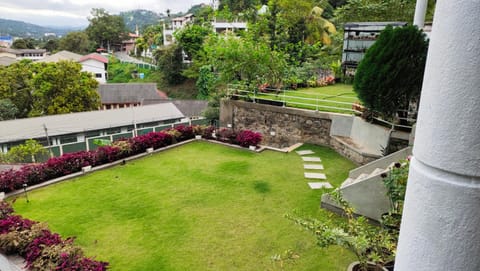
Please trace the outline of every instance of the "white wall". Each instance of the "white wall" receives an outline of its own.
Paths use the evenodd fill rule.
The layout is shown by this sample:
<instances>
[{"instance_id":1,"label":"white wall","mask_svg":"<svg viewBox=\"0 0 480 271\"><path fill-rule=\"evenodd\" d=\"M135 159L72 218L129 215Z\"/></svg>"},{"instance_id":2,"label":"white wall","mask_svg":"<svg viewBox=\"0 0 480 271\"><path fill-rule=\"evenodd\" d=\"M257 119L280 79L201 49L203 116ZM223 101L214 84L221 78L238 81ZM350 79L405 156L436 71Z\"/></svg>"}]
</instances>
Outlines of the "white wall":
<instances>
[{"instance_id":1,"label":"white wall","mask_svg":"<svg viewBox=\"0 0 480 271\"><path fill-rule=\"evenodd\" d=\"M94 78L100 83L106 83L106 75L107 71L105 69L105 64L101 62L91 59L86 60L80 63L82 66L82 71L84 71L92 73ZM101 74L101 77L96 78L96 74Z\"/></svg>"}]
</instances>

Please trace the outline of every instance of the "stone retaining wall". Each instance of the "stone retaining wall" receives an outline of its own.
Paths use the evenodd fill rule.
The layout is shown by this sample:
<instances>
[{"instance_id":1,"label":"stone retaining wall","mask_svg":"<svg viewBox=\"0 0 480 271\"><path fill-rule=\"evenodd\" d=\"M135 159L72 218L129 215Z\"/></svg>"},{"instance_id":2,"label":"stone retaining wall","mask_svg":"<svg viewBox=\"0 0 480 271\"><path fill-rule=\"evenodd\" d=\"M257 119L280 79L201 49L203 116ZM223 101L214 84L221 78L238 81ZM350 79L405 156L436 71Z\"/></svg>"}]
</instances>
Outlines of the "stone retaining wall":
<instances>
[{"instance_id":1,"label":"stone retaining wall","mask_svg":"<svg viewBox=\"0 0 480 271\"><path fill-rule=\"evenodd\" d=\"M359 164L364 164L376 159L381 156L379 154L371 151L365 150L364 146L359 146L355 147L355 143L350 144L344 140L338 140L337 136L344 137L349 137L355 131L351 131L355 121L359 121L348 115L291 108L254 103L235 100L221 100L220 125L223 127L230 127L236 130L246 129L262 133L263 139L261 144L271 146L277 148L284 148L300 142L322 145L331 147L344 156ZM373 135L377 135L379 128L375 127L368 128L370 124L364 124L365 129L372 129ZM377 140L379 136L373 136L376 138L368 138L364 135L366 143Z\"/></svg>"}]
</instances>

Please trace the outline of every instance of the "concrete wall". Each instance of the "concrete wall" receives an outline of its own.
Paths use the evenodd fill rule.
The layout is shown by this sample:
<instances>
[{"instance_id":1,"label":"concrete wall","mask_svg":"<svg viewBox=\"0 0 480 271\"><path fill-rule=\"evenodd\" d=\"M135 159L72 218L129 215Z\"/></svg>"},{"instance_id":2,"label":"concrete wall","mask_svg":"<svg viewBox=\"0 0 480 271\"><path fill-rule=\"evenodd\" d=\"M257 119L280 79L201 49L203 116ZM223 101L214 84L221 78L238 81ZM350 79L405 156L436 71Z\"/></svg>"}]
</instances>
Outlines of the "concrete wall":
<instances>
[{"instance_id":1,"label":"concrete wall","mask_svg":"<svg viewBox=\"0 0 480 271\"><path fill-rule=\"evenodd\" d=\"M389 130L384 127L370 124L359 117L355 117L353 121L352 132L350 136L353 140L363 146L366 151L373 154L382 155L382 148L386 147L388 143L389 135Z\"/></svg>"},{"instance_id":2,"label":"concrete wall","mask_svg":"<svg viewBox=\"0 0 480 271\"><path fill-rule=\"evenodd\" d=\"M221 100L220 125L224 127L231 127L236 130L248 129L262 133L263 137L262 144L278 148L283 148L301 142L330 146L344 156L359 164L364 164L376 159L381 156L381 148L387 144L389 135L388 129L367 123L360 118L349 115L298 109L232 100Z\"/></svg>"}]
</instances>

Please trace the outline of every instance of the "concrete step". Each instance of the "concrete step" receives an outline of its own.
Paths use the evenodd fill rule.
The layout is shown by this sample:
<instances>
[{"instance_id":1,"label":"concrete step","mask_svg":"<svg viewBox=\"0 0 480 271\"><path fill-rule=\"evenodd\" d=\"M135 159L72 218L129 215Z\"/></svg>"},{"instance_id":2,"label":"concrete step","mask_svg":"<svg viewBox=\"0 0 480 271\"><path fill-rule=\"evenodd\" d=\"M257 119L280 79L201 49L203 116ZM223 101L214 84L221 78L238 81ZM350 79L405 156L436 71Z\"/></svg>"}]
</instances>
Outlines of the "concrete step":
<instances>
[{"instance_id":1,"label":"concrete step","mask_svg":"<svg viewBox=\"0 0 480 271\"><path fill-rule=\"evenodd\" d=\"M334 187L328 182L309 182L308 185L309 185L311 189L319 189L326 188L330 189Z\"/></svg>"},{"instance_id":2,"label":"concrete step","mask_svg":"<svg viewBox=\"0 0 480 271\"><path fill-rule=\"evenodd\" d=\"M304 164L304 169L317 170L322 170L324 169L323 165L319 164Z\"/></svg>"},{"instance_id":3,"label":"concrete step","mask_svg":"<svg viewBox=\"0 0 480 271\"><path fill-rule=\"evenodd\" d=\"M348 178L341 184L341 188L342 188L354 183L355 181L355 179L353 178Z\"/></svg>"},{"instance_id":4,"label":"concrete step","mask_svg":"<svg viewBox=\"0 0 480 271\"><path fill-rule=\"evenodd\" d=\"M377 176L381 174L386 171L387 171L386 169L378 168L377 168L369 174L369 177L372 177Z\"/></svg>"},{"instance_id":5,"label":"concrete step","mask_svg":"<svg viewBox=\"0 0 480 271\"><path fill-rule=\"evenodd\" d=\"M326 179L326 175L322 173L317 173L305 172L304 174L305 178L310 179Z\"/></svg>"},{"instance_id":6,"label":"concrete step","mask_svg":"<svg viewBox=\"0 0 480 271\"><path fill-rule=\"evenodd\" d=\"M302 157L302 160L305 162L321 162L321 159L318 157L304 157L306 156Z\"/></svg>"},{"instance_id":7,"label":"concrete step","mask_svg":"<svg viewBox=\"0 0 480 271\"><path fill-rule=\"evenodd\" d=\"M297 154L302 155L300 156L314 154L314 152L310 150L302 150L300 151L296 151Z\"/></svg>"},{"instance_id":8,"label":"concrete step","mask_svg":"<svg viewBox=\"0 0 480 271\"><path fill-rule=\"evenodd\" d=\"M369 177L369 174L367 173L363 173L359 175L355 180L355 182L357 182L365 179Z\"/></svg>"}]
</instances>

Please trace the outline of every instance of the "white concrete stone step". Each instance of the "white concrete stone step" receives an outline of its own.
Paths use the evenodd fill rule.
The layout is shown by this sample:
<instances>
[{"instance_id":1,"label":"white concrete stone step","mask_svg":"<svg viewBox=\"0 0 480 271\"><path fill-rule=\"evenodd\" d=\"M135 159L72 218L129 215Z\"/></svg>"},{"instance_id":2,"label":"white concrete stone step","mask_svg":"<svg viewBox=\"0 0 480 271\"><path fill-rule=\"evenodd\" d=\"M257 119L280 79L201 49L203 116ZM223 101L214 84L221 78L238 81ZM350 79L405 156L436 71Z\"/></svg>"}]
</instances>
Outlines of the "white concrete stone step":
<instances>
[{"instance_id":1,"label":"white concrete stone step","mask_svg":"<svg viewBox=\"0 0 480 271\"><path fill-rule=\"evenodd\" d=\"M381 174L387 170L382 168L381 168L377 168L369 174L369 177L372 177L377 176Z\"/></svg>"},{"instance_id":2,"label":"white concrete stone step","mask_svg":"<svg viewBox=\"0 0 480 271\"><path fill-rule=\"evenodd\" d=\"M326 175L322 173L317 173L305 172L304 174L305 178L310 179L326 179Z\"/></svg>"},{"instance_id":3,"label":"white concrete stone step","mask_svg":"<svg viewBox=\"0 0 480 271\"><path fill-rule=\"evenodd\" d=\"M329 188L329 189L334 187L328 182L309 182L308 185L309 185L311 189L316 189Z\"/></svg>"},{"instance_id":4,"label":"white concrete stone step","mask_svg":"<svg viewBox=\"0 0 480 271\"><path fill-rule=\"evenodd\" d=\"M302 150L300 151L296 151L297 154L302 155L300 156L313 154L315 153L311 150Z\"/></svg>"},{"instance_id":5,"label":"white concrete stone step","mask_svg":"<svg viewBox=\"0 0 480 271\"><path fill-rule=\"evenodd\" d=\"M359 175L355 180L355 182L357 182L365 179L369 177L369 174L367 173L363 173Z\"/></svg>"},{"instance_id":6,"label":"white concrete stone step","mask_svg":"<svg viewBox=\"0 0 480 271\"><path fill-rule=\"evenodd\" d=\"M304 169L319 170L323 170L324 168L322 164L304 164Z\"/></svg>"},{"instance_id":7,"label":"white concrete stone step","mask_svg":"<svg viewBox=\"0 0 480 271\"><path fill-rule=\"evenodd\" d=\"M306 156L302 157L303 161L306 162L321 162L321 159L318 157L304 157Z\"/></svg>"},{"instance_id":8,"label":"white concrete stone step","mask_svg":"<svg viewBox=\"0 0 480 271\"><path fill-rule=\"evenodd\" d=\"M348 178L341 184L341 188L342 188L354 183L355 181L355 179L353 178Z\"/></svg>"}]
</instances>

